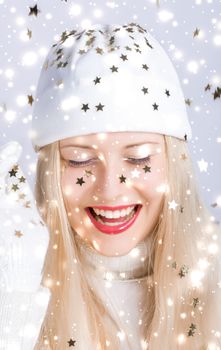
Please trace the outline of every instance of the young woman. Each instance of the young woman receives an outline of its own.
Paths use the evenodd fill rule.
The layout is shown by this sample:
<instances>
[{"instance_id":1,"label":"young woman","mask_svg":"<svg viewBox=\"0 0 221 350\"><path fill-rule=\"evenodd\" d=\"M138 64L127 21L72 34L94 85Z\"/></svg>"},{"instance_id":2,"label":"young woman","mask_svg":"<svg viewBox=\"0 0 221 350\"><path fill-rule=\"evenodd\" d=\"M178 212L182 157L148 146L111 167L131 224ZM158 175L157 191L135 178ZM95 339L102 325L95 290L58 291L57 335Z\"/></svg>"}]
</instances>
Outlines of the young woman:
<instances>
[{"instance_id":1,"label":"young woman","mask_svg":"<svg viewBox=\"0 0 221 350\"><path fill-rule=\"evenodd\" d=\"M221 349L220 274L220 229L210 220L210 216L199 198L189 154L187 142L191 137L191 130L186 113L184 100L176 73L167 55L157 41L142 26L132 23L127 25L95 25L89 30L64 32L59 42L52 47L45 62L39 82L33 116L32 141L38 157L35 195L39 212L49 230L50 239L43 272L42 284L51 291L51 297L34 349L60 349L73 348L81 350L97 349L126 350L156 349L181 350Z\"/></svg>"}]
</instances>

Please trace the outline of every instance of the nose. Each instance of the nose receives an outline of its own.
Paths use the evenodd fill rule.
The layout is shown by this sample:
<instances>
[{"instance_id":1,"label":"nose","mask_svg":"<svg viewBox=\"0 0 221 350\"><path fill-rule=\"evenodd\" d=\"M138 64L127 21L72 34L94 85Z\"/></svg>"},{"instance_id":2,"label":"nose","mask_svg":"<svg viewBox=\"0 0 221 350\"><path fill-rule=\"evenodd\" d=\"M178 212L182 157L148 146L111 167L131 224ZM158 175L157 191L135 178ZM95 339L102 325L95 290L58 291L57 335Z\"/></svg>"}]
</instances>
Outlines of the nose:
<instances>
[{"instance_id":1,"label":"nose","mask_svg":"<svg viewBox=\"0 0 221 350\"><path fill-rule=\"evenodd\" d=\"M110 156L109 158L101 162L100 165L99 170L96 175L96 179L94 183L94 194L101 200L105 203L111 203L118 198L122 198L126 194L127 190L126 174L122 164L114 156ZM125 176L125 182L123 180Z\"/></svg>"}]
</instances>

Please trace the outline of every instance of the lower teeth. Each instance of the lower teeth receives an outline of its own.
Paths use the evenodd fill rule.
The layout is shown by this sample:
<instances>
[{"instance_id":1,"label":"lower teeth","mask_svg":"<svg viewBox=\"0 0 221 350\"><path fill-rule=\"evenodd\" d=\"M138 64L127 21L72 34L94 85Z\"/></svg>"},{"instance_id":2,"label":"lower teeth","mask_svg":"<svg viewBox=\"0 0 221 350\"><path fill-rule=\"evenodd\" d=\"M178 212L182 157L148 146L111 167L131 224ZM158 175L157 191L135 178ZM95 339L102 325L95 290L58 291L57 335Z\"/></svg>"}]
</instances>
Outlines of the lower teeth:
<instances>
[{"instance_id":1,"label":"lower teeth","mask_svg":"<svg viewBox=\"0 0 221 350\"><path fill-rule=\"evenodd\" d=\"M95 220L96 218L96 222L97 221L103 224L103 225L112 226L116 226L120 224L125 222L126 221L130 220L133 216L135 212L135 210L133 209L129 216L130 217L128 217L125 219L123 221L114 223L115 222L104 222L100 217L96 215Z\"/></svg>"}]
</instances>

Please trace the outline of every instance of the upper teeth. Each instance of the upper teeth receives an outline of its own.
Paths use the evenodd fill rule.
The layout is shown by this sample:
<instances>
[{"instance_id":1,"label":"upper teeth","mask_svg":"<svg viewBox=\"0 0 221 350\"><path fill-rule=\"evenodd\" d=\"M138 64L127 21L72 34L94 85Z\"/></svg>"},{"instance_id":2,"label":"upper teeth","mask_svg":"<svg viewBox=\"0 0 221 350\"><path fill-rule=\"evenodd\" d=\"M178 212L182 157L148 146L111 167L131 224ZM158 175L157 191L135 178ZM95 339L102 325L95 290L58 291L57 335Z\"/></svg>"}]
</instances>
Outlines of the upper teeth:
<instances>
[{"instance_id":1,"label":"upper teeth","mask_svg":"<svg viewBox=\"0 0 221 350\"><path fill-rule=\"evenodd\" d=\"M115 211L109 210L102 210L95 208L93 208L93 209L97 215L99 215L103 216L107 218L116 218L123 217L130 214L133 210L136 207L134 206L130 207L126 208L128 209L118 210L113 210Z\"/></svg>"}]
</instances>

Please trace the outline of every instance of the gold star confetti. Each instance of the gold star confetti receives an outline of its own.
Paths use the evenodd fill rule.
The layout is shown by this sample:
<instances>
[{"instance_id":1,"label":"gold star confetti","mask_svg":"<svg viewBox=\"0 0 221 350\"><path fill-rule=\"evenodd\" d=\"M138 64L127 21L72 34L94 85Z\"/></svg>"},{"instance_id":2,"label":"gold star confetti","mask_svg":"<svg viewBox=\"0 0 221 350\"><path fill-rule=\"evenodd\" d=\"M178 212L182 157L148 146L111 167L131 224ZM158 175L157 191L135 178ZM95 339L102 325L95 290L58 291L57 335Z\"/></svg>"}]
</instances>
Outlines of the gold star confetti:
<instances>
[{"instance_id":1,"label":"gold star confetti","mask_svg":"<svg viewBox=\"0 0 221 350\"><path fill-rule=\"evenodd\" d=\"M185 265L181 265L183 266L181 267L179 273L178 274L180 277L181 278L185 277L188 273L189 271L189 267Z\"/></svg>"},{"instance_id":2,"label":"gold star confetti","mask_svg":"<svg viewBox=\"0 0 221 350\"><path fill-rule=\"evenodd\" d=\"M95 84L95 85L101 82L101 77L97 77L93 80Z\"/></svg>"},{"instance_id":3,"label":"gold star confetti","mask_svg":"<svg viewBox=\"0 0 221 350\"><path fill-rule=\"evenodd\" d=\"M118 67L117 67L113 65L110 69L111 69L112 73L114 72L118 72Z\"/></svg>"},{"instance_id":4,"label":"gold star confetti","mask_svg":"<svg viewBox=\"0 0 221 350\"><path fill-rule=\"evenodd\" d=\"M90 109L88 105L89 104L83 104L81 110L85 110L83 111L88 112L86 111Z\"/></svg>"},{"instance_id":5,"label":"gold star confetti","mask_svg":"<svg viewBox=\"0 0 221 350\"><path fill-rule=\"evenodd\" d=\"M152 105L154 110L158 110L159 105L158 105L155 103Z\"/></svg>"},{"instance_id":6,"label":"gold star confetti","mask_svg":"<svg viewBox=\"0 0 221 350\"><path fill-rule=\"evenodd\" d=\"M12 176L16 177L17 172L14 167L10 172L9 170L10 177L14 177Z\"/></svg>"},{"instance_id":7,"label":"gold star confetti","mask_svg":"<svg viewBox=\"0 0 221 350\"><path fill-rule=\"evenodd\" d=\"M102 55L103 53L103 49L98 47L97 46L96 51L97 53Z\"/></svg>"},{"instance_id":8,"label":"gold star confetti","mask_svg":"<svg viewBox=\"0 0 221 350\"><path fill-rule=\"evenodd\" d=\"M145 64L143 64L142 67L144 69L147 71L149 70L149 67Z\"/></svg>"},{"instance_id":9,"label":"gold star confetti","mask_svg":"<svg viewBox=\"0 0 221 350\"><path fill-rule=\"evenodd\" d=\"M81 49L77 52L81 55L83 54L86 53L86 51L82 49Z\"/></svg>"},{"instance_id":10,"label":"gold star confetti","mask_svg":"<svg viewBox=\"0 0 221 350\"><path fill-rule=\"evenodd\" d=\"M144 87L143 86L142 90L145 96L145 94L148 94L148 88Z\"/></svg>"},{"instance_id":11,"label":"gold star confetti","mask_svg":"<svg viewBox=\"0 0 221 350\"><path fill-rule=\"evenodd\" d=\"M17 184L13 184L12 186L12 190L15 191L17 191L19 188Z\"/></svg>"},{"instance_id":12,"label":"gold star confetti","mask_svg":"<svg viewBox=\"0 0 221 350\"><path fill-rule=\"evenodd\" d=\"M23 234L21 231L17 230L15 230L15 236L19 238L24 235Z\"/></svg>"},{"instance_id":13,"label":"gold star confetti","mask_svg":"<svg viewBox=\"0 0 221 350\"><path fill-rule=\"evenodd\" d=\"M212 85L208 83L205 87L204 90L207 91L211 89Z\"/></svg>"},{"instance_id":14,"label":"gold star confetti","mask_svg":"<svg viewBox=\"0 0 221 350\"><path fill-rule=\"evenodd\" d=\"M177 268L177 264L176 261L175 261L171 264L172 268L176 269Z\"/></svg>"},{"instance_id":15,"label":"gold star confetti","mask_svg":"<svg viewBox=\"0 0 221 350\"><path fill-rule=\"evenodd\" d=\"M185 103L189 106L191 106L192 102L192 100L188 98L189 99L185 99Z\"/></svg>"},{"instance_id":16,"label":"gold star confetti","mask_svg":"<svg viewBox=\"0 0 221 350\"><path fill-rule=\"evenodd\" d=\"M180 159L182 160L186 160L187 158L186 154L184 153L185 154L181 154Z\"/></svg>"},{"instance_id":17,"label":"gold star confetti","mask_svg":"<svg viewBox=\"0 0 221 350\"><path fill-rule=\"evenodd\" d=\"M95 106L98 112L99 111L103 111L103 109L105 106L100 103L99 104Z\"/></svg>"},{"instance_id":18,"label":"gold star confetti","mask_svg":"<svg viewBox=\"0 0 221 350\"><path fill-rule=\"evenodd\" d=\"M184 207L182 205L180 208L180 212L183 213L184 209Z\"/></svg>"},{"instance_id":19,"label":"gold star confetti","mask_svg":"<svg viewBox=\"0 0 221 350\"><path fill-rule=\"evenodd\" d=\"M88 177L92 175L93 175L92 171L90 170L85 170L85 175Z\"/></svg>"},{"instance_id":20,"label":"gold star confetti","mask_svg":"<svg viewBox=\"0 0 221 350\"><path fill-rule=\"evenodd\" d=\"M193 302L192 303L194 308L196 308L196 307L199 303L199 298L193 298Z\"/></svg>"},{"instance_id":21,"label":"gold star confetti","mask_svg":"<svg viewBox=\"0 0 221 350\"><path fill-rule=\"evenodd\" d=\"M146 165L145 166L143 169L145 173L150 172L151 172L151 167L150 167Z\"/></svg>"},{"instance_id":22,"label":"gold star confetti","mask_svg":"<svg viewBox=\"0 0 221 350\"><path fill-rule=\"evenodd\" d=\"M126 176L125 178L122 174L119 178L120 179L120 183L125 183L126 181Z\"/></svg>"},{"instance_id":23,"label":"gold star confetti","mask_svg":"<svg viewBox=\"0 0 221 350\"><path fill-rule=\"evenodd\" d=\"M194 335L196 331L196 325L192 323L191 324L190 326L187 335L188 333L188 337L193 336L194 336Z\"/></svg>"},{"instance_id":24,"label":"gold star confetti","mask_svg":"<svg viewBox=\"0 0 221 350\"><path fill-rule=\"evenodd\" d=\"M127 55L123 55L123 54L119 57L124 61L128 60Z\"/></svg>"},{"instance_id":25,"label":"gold star confetti","mask_svg":"<svg viewBox=\"0 0 221 350\"><path fill-rule=\"evenodd\" d=\"M26 179L24 176L22 176L19 178L20 183L23 182L21 183L25 183Z\"/></svg>"},{"instance_id":26,"label":"gold star confetti","mask_svg":"<svg viewBox=\"0 0 221 350\"><path fill-rule=\"evenodd\" d=\"M197 27L193 33L193 36L194 38L199 35L200 31L199 27L198 29Z\"/></svg>"},{"instance_id":27,"label":"gold star confetti","mask_svg":"<svg viewBox=\"0 0 221 350\"><path fill-rule=\"evenodd\" d=\"M32 107L32 105L34 101L34 99L32 95L28 95L27 98L28 96L28 105L29 103Z\"/></svg>"},{"instance_id":28,"label":"gold star confetti","mask_svg":"<svg viewBox=\"0 0 221 350\"><path fill-rule=\"evenodd\" d=\"M71 338L70 339L68 342L70 348L72 346L75 347L76 341Z\"/></svg>"},{"instance_id":29,"label":"gold star confetti","mask_svg":"<svg viewBox=\"0 0 221 350\"><path fill-rule=\"evenodd\" d=\"M83 177L79 178L77 178L77 180L76 184L79 184L80 186L84 185L82 184L86 182L83 180Z\"/></svg>"},{"instance_id":30,"label":"gold star confetti","mask_svg":"<svg viewBox=\"0 0 221 350\"><path fill-rule=\"evenodd\" d=\"M37 17L37 16L40 11L37 6L37 4L33 7L29 7L30 11L29 12L29 16L32 16L33 15Z\"/></svg>"},{"instance_id":31,"label":"gold star confetti","mask_svg":"<svg viewBox=\"0 0 221 350\"><path fill-rule=\"evenodd\" d=\"M27 35L29 38L30 40L32 37L32 31L29 29L27 29Z\"/></svg>"},{"instance_id":32,"label":"gold star confetti","mask_svg":"<svg viewBox=\"0 0 221 350\"><path fill-rule=\"evenodd\" d=\"M219 87L217 87L214 92L213 94L214 100L221 97L221 88Z\"/></svg>"}]
</instances>

